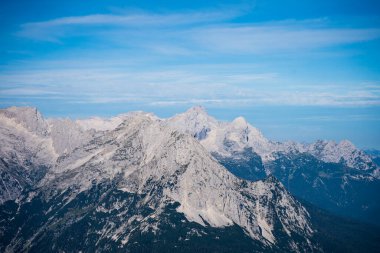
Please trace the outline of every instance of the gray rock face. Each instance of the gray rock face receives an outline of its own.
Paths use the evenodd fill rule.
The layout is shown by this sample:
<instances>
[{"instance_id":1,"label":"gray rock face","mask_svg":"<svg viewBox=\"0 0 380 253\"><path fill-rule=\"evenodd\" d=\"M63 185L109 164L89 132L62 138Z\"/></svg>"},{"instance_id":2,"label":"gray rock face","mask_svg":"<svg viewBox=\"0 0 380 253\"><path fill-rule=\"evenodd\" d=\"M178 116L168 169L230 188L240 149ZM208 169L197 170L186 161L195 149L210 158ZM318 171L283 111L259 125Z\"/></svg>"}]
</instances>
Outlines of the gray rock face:
<instances>
[{"instance_id":1,"label":"gray rock face","mask_svg":"<svg viewBox=\"0 0 380 253\"><path fill-rule=\"evenodd\" d=\"M318 246L312 244L314 234L309 215L305 208L290 195L279 181L272 177L265 180L254 182L239 179L219 164L199 142L190 135L177 130L166 122L144 113L134 113L127 117L124 122L114 129L96 132L70 152L56 152L51 128L46 137L33 139L33 143L50 143L49 148L42 148L34 164L46 164L48 168L41 179L37 176L34 182L29 184L31 188L24 197L19 197L19 211L16 215L17 225L11 218L5 230L20 226L22 236L8 232L9 238L2 244L4 251L28 251L46 240L52 240L52 246L60 243L54 238L69 238L64 236L67 231L73 231L79 222L86 219L90 213L95 217L108 217L111 222L100 222L97 228L87 228L83 233L94 233L94 237L122 247L129 245L136 231L143 233L160 233L160 227L164 216L176 217L180 215L185 223L193 224L195 234L213 228L225 231L236 227L242 232L242 236L261 245L262 249L277 249L297 251L307 251L318 250ZM30 219L22 214L28 210L36 215L41 212L48 218L31 223ZM131 198L121 199L108 194L111 191ZM26 138L32 138L29 129L20 128ZM53 239L49 237L49 232L56 234ZM15 139L10 137L8 144ZM20 168L21 173L27 169ZM104 197L109 198L105 204ZM43 162L50 159L50 163ZM71 128L71 123L66 125Z\"/></svg>"},{"instance_id":2,"label":"gray rock face","mask_svg":"<svg viewBox=\"0 0 380 253\"><path fill-rule=\"evenodd\" d=\"M343 140L339 142L319 140L313 143L308 144L289 141L287 142L276 142L269 140L256 128L251 125L242 117L238 117L231 122L221 122L210 116L207 113L202 107L195 107L190 109L186 112L175 116L167 120L169 124L183 132L189 133L196 137L208 151L225 157L232 157L237 153L241 153L248 149L252 149L253 152L259 155L264 162L269 162L276 159L276 153L283 153L288 155L300 153L307 153L322 161L332 163L343 163L350 168L367 171L373 176L377 177L379 169L370 156L363 151L357 148L349 140Z\"/></svg>"}]
</instances>

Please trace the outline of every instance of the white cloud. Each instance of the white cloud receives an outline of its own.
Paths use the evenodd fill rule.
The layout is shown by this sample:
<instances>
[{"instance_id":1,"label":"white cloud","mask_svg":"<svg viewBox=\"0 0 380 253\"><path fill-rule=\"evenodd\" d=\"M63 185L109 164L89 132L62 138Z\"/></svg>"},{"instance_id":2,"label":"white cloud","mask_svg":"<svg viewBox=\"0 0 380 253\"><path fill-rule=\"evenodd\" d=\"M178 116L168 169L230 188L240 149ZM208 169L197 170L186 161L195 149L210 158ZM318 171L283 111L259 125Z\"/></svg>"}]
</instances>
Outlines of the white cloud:
<instances>
[{"instance_id":1,"label":"white cloud","mask_svg":"<svg viewBox=\"0 0 380 253\"><path fill-rule=\"evenodd\" d=\"M282 85L284 81L277 73L248 73L236 72L236 68L232 67L230 71L220 72L208 66L207 70L203 72L201 66L197 69L189 70L182 66L178 66L171 69L148 71L128 71L113 69L75 69L74 65L71 69L49 70L43 69L32 71L5 73L0 74L0 82L9 84L5 87L0 88L0 97L9 99L24 98L57 99L71 103L103 104L108 103L130 103L155 106L191 105L202 104L207 106L228 107L236 106L241 107L249 107L253 105L283 105L308 106L380 106L380 94L377 82L370 85L362 85L338 83L333 85L320 84L316 83L307 85Z\"/></svg>"},{"instance_id":2,"label":"white cloud","mask_svg":"<svg viewBox=\"0 0 380 253\"><path fill-rule=\"evenodd\" d=\"M52 95L57 94L59 93L50 90L33 87L29 88L26 87L22 88L18 88L0 89L0 97L1 95L6 96L26 96L45 95Z\"/></svg>"},{"instance_id":3,"label":"white cloud","mask_svg":"<svg viewBox=\"0 0 380 253\"><path fill-rule=\"evenodd\" d=\"M122 48L132 48L136 50L145 50L159 54L176 55L207 54L215 53L238 54L264 54L280 52L294 52L302 50L309 50L368 41L380 38L380 29L376 27L359 28L335 27L330 24L326 18L306 20L284 20L262 23L245 23L233 22L233 19L246 14L246 10L242 8L233 8L199 12L191 11L179 13L153 13L139 12L123 14L96 14L84 16L66 17L39 22L24 23L16 34L29 39L63 43L64 39L77 36L100 40L104 43L110 43Z\"/></svg>"},{"instance_id":4,"label":"white cloud","mask_svg":"<svg viewBox=\"0 0 380 253\"><path fill-rule=\"evenodd\" d=\"M189 35L196 42L209 50L228 53L252 53L259 54L282 51L298 51L304 49L311 49L327 47L338 45L356 43L380 38L380 29L351 29L343 28L339 29L323 28L316 28L300 27L297 22L284 26L279 26L275 23L262 25L253 24L249 25L243 25L224 27L214 27L202 28L191 31Z\"/></svg>"},{"instance_id":5,"label":"white cloud","mask_svg":"<svg viewBox=\"0 0 380 253\"><path fill-rule=\"evenodd\" d=\"M81 35L96 40L95 47L77 49L62 47L62 55L49 62L42 62L36 59L13 67L13 71L0 71L0 96L19 98L43 96L49 94L68 103L139 103L160 106L202 104L218 106L283 105L348 106L359 106L380 105L379 87L376 83L364 84L360 83L347 85L343 83L327 86L323 83L303 84L290 82L277 73L276 62L279 58L261 63L261 56L276 56L286 52L301 58L304 52L326 52L326 48L380 39L380 28L332 28L325 19L307 20L287 20L265 23L233 23L233 19L246 13L241 9L223 9L209 12L157 13L135 13L91 15L74 17L65 17L41 22L27 23L22 25L18 35L31 39L63 42L68 37ZM97 45L105 46L105 50L98 50ZM288 59L283 56L282 64ZM321 73L316 70L314 77Z\"/></svg>"},{"instance_id":6,"label":"white cloud","mask_svg":"<svg viewBox=\"0 0 380 253\"><path fill-rule=\"evenodd\" d=\"M88 29L95 28L100 30L104 29L106 30L111 27L115 27L121 29L132 28L143 29L149 27L153 28L166 27L176 27L186 25L193 25L197 24L218 22L232 19L243 14L243 9L237 8L198 12L166 13L148 13L144 12L120 14L97 14L81 16L64 17L45 21L26 23L21 25L21 29L17 33L17 35L37 40L55 41L59 41L60 38L73 35L81 32L85 34L84 29ZM79 31L75 30L78 28L83 28Z\"/></svg>"}]
</instances>

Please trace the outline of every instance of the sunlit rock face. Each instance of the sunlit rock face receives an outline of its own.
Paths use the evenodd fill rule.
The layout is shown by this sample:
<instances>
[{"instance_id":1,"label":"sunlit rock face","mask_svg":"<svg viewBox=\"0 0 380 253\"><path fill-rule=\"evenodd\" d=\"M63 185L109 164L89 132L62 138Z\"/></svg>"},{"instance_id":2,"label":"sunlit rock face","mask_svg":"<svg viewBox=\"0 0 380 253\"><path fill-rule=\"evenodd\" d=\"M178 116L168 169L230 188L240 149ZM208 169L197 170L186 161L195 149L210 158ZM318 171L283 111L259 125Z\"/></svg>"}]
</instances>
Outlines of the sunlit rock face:
<instances>
[{"instance_id":1,"label":"sunlit rock face","mask_svg":"<svg viewBox=\"0 0 380 253\"><path fill-rule=\"evenodd\" d=\"M7 202L1 207L10 209L4 216L14 213L14 219L4 219L3 228L7 235L2 241L1 249L7 251L29 251L37 248L49 251L64 250L66 246L61 242L75 239L67 233L73 233L79 226L82 232L79 236L84 242L77 245L78 249L91 246L89 242L96 239L104 251L110 247L131 249L138 233L145 235L158 234L173 230L186 224L186 233L175 240L183 240L204 235L211 233L216 236L208 239L211 243L217 237L235 233L236 237L229 240L241 240L248 244L243 247L255 247L262 250L289 250L298 251L319 250L318 246L313 244L314 233L308 212L301 204L292 197L278 180L273 177L255 182L239 179L218 163L194 136L179 130L166 122L146 113L134 113L129 115L115 128L108 130L84 129L67 120L56 120L47 124L41 119L46 130L40 137L19 122L14 122L24 133L24 138L33 138L33 144L45 141L51 145L42 145L41 157L37 156L34 164L44 164L45 159L50 160L43 175L28 183L28 190L20 188L17 203ZM74 148L71 142L54 139L54 131L62 132L66 126L71 134L84 133L86 139ZM20 168L21 173L29 168ZM15 231L17 226L21 231Z\"/></svg>"},{"instance_id":2,"label":"sunlit rock face","mask_svg":"<svg viewBox=\"0 0 380 253\"><path fill-rule=\"evenodd\" d=\"M331 211L337 214L356 218L372 223L378 223L377 214L380 210L380 202L376 192L380 192L379 168L375 161L369 155L355 147L350 141L346 140L339 142L319 140L309 144L293 142L274 142L267 139L257 129L252 126L243 118L239 117L231 122L220 122L208 115L204 108L196 107L168 119L168 123L176 128L189 133L199 140L202 145L222 164L233 173L239 177L251 180L257 180L262 179L271 174L276 176L287 188L291 193L318 206ZM202 130L207 128L207 132Z\"/></svg>"},{"instance_id":3,"label":"sunlit rock face","mask_svg":"<svg viewBox=\"0 0 380 253\"><path fill-rule=\"evenodd\" d=\"M319 206L346 203L341 194L353 201L346 206L354 211L356 206L366 206L367 210L374 210L372 193L378 180L374 173L378 169L369 156L357 149L348 140L340 143L321 141L310 144L302 144L294 142L279 143L266 139L261 132L239 117L231 122L220 122L209 116L203 108L197 107L168 119L161 119L149 113L135 112L120 115L110 119L95 118L78 120L64 119L45 119L35 108L11 108L0 110L1 160L0 204L1 230L0 251L11 252L26 252L38 249L48 251L69 251L73 248L84 251L131 251L151 246L146 242L151 242L163 252L174 250L179 246L194 250L194 243L204 249L228 249L244 252L254 249L258 251L288 251L303 252L318 251L322 249L316 238L316 231L309 213L288 191ZM358 202L354 197L367 195Z\"/></svg>"}]
</instances>

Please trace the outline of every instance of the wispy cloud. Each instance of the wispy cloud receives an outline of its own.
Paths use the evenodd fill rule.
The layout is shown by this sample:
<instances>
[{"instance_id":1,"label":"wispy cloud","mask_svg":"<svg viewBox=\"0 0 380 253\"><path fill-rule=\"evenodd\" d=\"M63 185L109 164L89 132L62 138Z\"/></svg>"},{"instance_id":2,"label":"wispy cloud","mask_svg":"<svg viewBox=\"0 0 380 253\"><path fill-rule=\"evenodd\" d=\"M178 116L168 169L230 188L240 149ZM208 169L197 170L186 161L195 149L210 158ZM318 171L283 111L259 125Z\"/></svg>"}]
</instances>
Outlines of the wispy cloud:
<instances>
[{"instance_id":1,"label":"wispy cloud","mask_svg":"<svg viewBox=\"0 0 380 253\"><path fill-rule=\"evenodd\" d=\"M288 80L281 75L281 71L276 64L278 58L262 62L261 58L287 54L302 58L306 52L325 53L330 51L336 54L342 53L347 45L380 39L380 29L375 27L361 27L351 28L339 26L332 26L327 18L304 20L287 20L264 22L245 22L238 18L246 14L246 8L228 8L209 11L190 11L178 13L160 13L134 12L114 14L96 14L83 16L65 17L50 20L22 24L17 34L25 39L62 43L61 56L46 62L36 60L23 63L0 73L0 97L17 99L42 97L58 99L72 104L137 103L154 106L165 106L202 104L214 106L288 105L305 106L380 106L380 86L375 82L367 84L348 84L342 81L333 87L321 81ZM69 41L77 37L84 38L95 46L74 48L62 44L81 43L81 39ZM286 56L281 59L286 66ZM336 50L340 45L342 50Z\"/></svg>"},{"instance_id":2,"label":"wispy cloud","mask_svg":"<svg viewBox=\"0 0 380 253\"><path fill-rule=\"evenodd\" d=\"M357 28L337 27L330 27L327 18L304 20L284 20L260 23L248 23L234 22L234 19L246 14L246 8L230 8L207 11L191 11L179 13L152 13L140 12L121 14L96 14L83 16L65 17L39 22L26 23L21 25L20 30L15 34L25 38L44 41L61 42L68 38L78 36L115 44L120 47L146 50L161 54L172 54L179 55L198 54L214 52L232 54L265 54L278 52L316 49L369 41L380 38L380 30L376 27Z\"/></svg>"},{"instance_id":3,"label":"wispy cloud","mask_svg":"<svg viewBox=\"0 0 380 253\"><path fill-rule=\"evenodd\" d=\"M363 114L351 114L349 115L319 115L304 117L297 117L297 120L301 120L319 122L323 121L328 122L350 122L357 121L355 122L366 121L380 121L380 118L373 115Z\"/></svg>"},{"instance_id":4,"label":"wispy cloud","mask_svg":"<svg viewBox=\"0 0 380 253\"><path fill-rule=\"evenodd\" d=\"M168 100L151 102L150 105L166 107L164 106L182 105L191 106L201 104L212 107L234 108L248 108L254 106L270 105L283 106L313 106L346 107L369 106L380 106L380 96L376 95L366 96L351 94L343 94L345 95L330 93L315 93L311 91L305 91L297 93L296 94L283 91L279 91L277 92L257 92L249 97L240 97L238 96L234 97L230 96L223 99L201 99L185 98L181 100Z\"/></svg>"},{"instance_id":5,"label":"wispy cloud","mask_svg":"<svg viewBox=\"0 0 380 253\"><path fill-rule=\"evenodd\" d=\"M28 87L24 87L22 88L10 88L0 89L0 96L26 96L45 95L51 95L58 94L58 92L55 92L48 89L43 89L36 87L26 88Z\"/></svg>"},{"instance_id":6,"label":"wispy cloud","mask_svg":"<svg viewBox=\"0 0 380 253\"><path fill-rule=\"evenodd\" d=\"M276 51L280 51L310 49L329 47L344 44L348 44L372 40L380 37L380 29L354 29L340 28L342 29L300 27L295 21L292 25L290 22L287 26L281 24L280 26L275 23L260 25L241 25L226 27L215 27L199 29L191 32L191 36L196 42L209 50L220 51L231 53L266 53Z\"/></svg>"},{"instance_id":7,"label":"wispy cloud","mask_svg":"<svg viewBox=\"0 0 380 253\"><path fill-rule=\"evenodd\" d=\"M243 10L240 8L231 8L222 10L202 12L197 11L177 13L148 13L144 12L120 14L97 14L81 16L64 17L45 21L26 23L21 25L20 29L16 34L20 36L38 40L57 41L61 38L67 36L71 36L76 33L75 29L79 27L83 29L89 29L93 28L100 29L108 29L111 27L115 27L121 29L142 28L151 27L155 28L180 27L186 25L193 25L205 23L208 24L232 19L243 14Z\"/></svg>"},{"instance_id":8,"label":"wispy cloud","mask_svg":"<svg viewBox=\"0 0 380 253\"><path fill-rule=\"evenodd\" d=\"M105 104L130 103L153 106L169 106L178 105L189 106L199 104L203 104L207 106L226 107L249 107L255 105L283 105L306 106L380 106L380 95L379 84L375 83L368 85L342 84L328 85L324 84L282 85L283 81L281 76L276 73L240 73L235 70L223 73L210 71L194 70L190 71L179 66L171 69L152 71L143 70L130 72L121 70L109 69L77 69L73 68L47 71L43 69L34 71L11 73L4 73L0 75L0 82L9 85L0 87L0 97L9 99L34 98L45 96L44 100L49 99L60 100L66 103L78 104L82 103L93 104Z\"/></svg>"}]
</instances>

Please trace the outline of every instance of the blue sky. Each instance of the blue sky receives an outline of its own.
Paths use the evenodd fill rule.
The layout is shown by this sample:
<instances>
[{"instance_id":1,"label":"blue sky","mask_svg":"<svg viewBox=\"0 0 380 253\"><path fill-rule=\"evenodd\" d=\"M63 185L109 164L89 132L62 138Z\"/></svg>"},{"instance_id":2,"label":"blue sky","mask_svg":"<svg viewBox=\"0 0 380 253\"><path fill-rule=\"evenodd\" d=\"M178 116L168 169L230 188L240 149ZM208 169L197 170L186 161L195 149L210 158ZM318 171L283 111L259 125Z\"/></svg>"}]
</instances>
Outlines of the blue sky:
<instances>
[{"instance_id":1,"label":"blue sky","mask_svg":"<svg viewBox=\"0 0 380 253\"><path fill-rule=\"evenodd\" d=\"M0 107L29 105L38 107L46 116L65 117L109 116L132 110L152 111L163 118L181 112L194 105L203 105L211 114L222 120L230 120L240 115L262 130L267 137L276 140L290 139L309 142L318 139L349 139L362 148L380 148L380 36L380 3L376 1L292 1L137 1L15 1L3 0L0 4L0 47Z\"/></svg>"}]
</instances>

